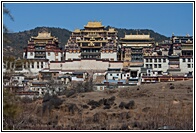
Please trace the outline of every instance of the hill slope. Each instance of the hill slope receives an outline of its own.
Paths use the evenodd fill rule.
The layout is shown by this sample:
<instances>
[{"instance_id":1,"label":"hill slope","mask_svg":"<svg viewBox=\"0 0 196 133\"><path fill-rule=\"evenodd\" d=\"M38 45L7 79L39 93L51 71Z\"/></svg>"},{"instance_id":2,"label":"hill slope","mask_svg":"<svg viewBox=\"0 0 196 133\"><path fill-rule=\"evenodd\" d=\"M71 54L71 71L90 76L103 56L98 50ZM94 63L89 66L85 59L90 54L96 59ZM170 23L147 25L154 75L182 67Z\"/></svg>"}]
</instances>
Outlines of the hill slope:
<instances>
[{"instance_id":1,"label":"hill slope","mask_svg":"<svg viewBox=\"0 0 196 133\"><path fill-rule=\"evenodd\" d=\"M31 36L36 36L39 34L37 33L41 31L44 29L48 31L49 32L51 32L52 36L58 37L60 44L60 46L64 48L64 47L67 42L67 41L71 34L71 31L70 31L66 29L51 27L38 27L36 28L31 30L15 33L7 33L8 38L12 41L11 42L10 44L3 44L4 50L3 49L4 55L5 56L12 55L18 57L22 57L22 54L23 48L27 46L27 43ZM150 34L153 39L154 37L156 42L160 42L169 39L169 38L165 36L155 32L153 30L145 29L136 30L134 29L125 29L117 28L116 29L118 32L119 39L120 38L124 37L125 33L128 34L132 33L133 34L137 34L135 33L142 34ZM111 26L107 26L106 29L107 29Z\"/></svg>"},{"instance_id":2,"label":"hill slope","mask_svg":"<svg viewBox=\"0 0 196 133\"><path fill-rule=\"evenodd\" d=\"M42 101L38 100L29 104L26 104L25 107L30 110L34 110L30 118L29 117L30 124L24 123L21 129L40 130L38 129L55 130L155 130L159 129L192 130L193 128L193 80L189 80L187 81L167 82L137 86L131 86L133 87L115 89L99 92L74 93L70 90L64 95L58 96L58 98L54 97L44 97ZM171 89L171 83L174 87L174 89ZM59 98L64 102L60 102Z\"/></svg>"}]
</instances>

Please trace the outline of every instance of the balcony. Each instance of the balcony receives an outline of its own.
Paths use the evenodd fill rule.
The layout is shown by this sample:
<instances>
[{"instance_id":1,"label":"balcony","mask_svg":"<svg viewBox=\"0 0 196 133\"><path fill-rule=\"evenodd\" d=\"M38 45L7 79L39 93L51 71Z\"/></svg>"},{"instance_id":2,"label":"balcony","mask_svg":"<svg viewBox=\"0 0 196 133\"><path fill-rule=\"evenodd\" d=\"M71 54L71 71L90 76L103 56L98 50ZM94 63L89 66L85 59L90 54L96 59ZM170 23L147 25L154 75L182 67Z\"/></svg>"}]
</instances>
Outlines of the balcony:
<instances>
[{"instance_id":1,"label":"balcony","mask_svg":"<svg viewBox=\"0 0 196 133\"><path fill-rule=\"evenodd\" d=\"M41 54L37 54L36 52L35 56L46 56L46 54L45 53Z\"/></svg>"},{"instance_id":2,"label":"balcony","mask_svg":"<svg viewBox=\"0 0 196 133\"><path fill-rule=\"evenodd\" d=\"M46 51L45 47L44 49L35 49L35 51Z\"/></svg>"},{"instance_id":3,"label":"balcony","mask_svg":"<svg viewBox=\"0 0 196 133\"><path fill-rule=\"evenodd\" d=\"M82 57L84 55L96 55L100 56L100 52L83 52L81 53Z\"/></svg>"}]
</instances>

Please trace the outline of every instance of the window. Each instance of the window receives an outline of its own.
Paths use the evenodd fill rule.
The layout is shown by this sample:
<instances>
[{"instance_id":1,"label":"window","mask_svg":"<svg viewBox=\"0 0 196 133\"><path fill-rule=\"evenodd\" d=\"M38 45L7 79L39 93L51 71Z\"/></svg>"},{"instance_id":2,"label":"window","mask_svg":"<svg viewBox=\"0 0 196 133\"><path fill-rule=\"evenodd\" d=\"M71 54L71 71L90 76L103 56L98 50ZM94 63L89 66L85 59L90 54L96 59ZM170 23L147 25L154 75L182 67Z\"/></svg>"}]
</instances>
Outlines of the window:
<instances>
[{"instance_id":1,"label":"window","mask_svg":"<svg viewBox=\"0 0 196 133\"><path fill-rule=\"evenodd\" d=\"M158 64L158 68L161 68L162 67L161 64Z\"/></svg>"},{"instance_id":2,"label":"window","mask_svg":"<svg viewBox=\"0 0 196 133\"><path fill-rule=\"evenodd\" d=\"M161 59L159 59L159 62L161 62Z\"/></svg>"},{"instance_id":3,"label":"window","mask_svg":"<svg viewBox=\"0 0 196 133\"><path fill-rule=\"evenodd\" d=\"M30 52L30 55L33 56L33 52Z\"/></svg>"},{"instance_id":4,"label":"window","mask_svg":"<svg viewBox=\"0 0 196 133\"><path fill-rule=\"evenodd\" d=\"M192 63L192 67L193 69L193 65Z\"/></svg>"},{"instance_id":5,"label":"window","mask_svg":"<svg viewBox=\"0 0 196 133\"><path fill-rule=\"evenodd\" d=\"M146 64L146 68L148 68L148 64Z\"/></svg>"},{"instance_id":6,"label":"window","mask_svg":"<svg viewBox=\"0 0 196 133\"><path fill-rule=\"evenodd\" d=\"M119 76L119 74L116 75Z\"/></svg>"},{"instance_id":7,"label":"window","mask_svg":"<svg viewBox=\"0 0 196 133\"><path fill-rule=\"evenodd\" d=\"M164 57L163 62L166 62L166 59Z\"/></svg>"},{"instance_id":8,"label":"window","mask_svg":"<svg viewBox=\"0 0 196 133\"><path fill-rule=\"evenodd\" d=\"M157 64L154 64L154 68L157 68Z\"/></svg>"},{"instance_id":9,"label":"window","mask_svg":"<svg viewBox=\"0 0 196 133\"><path fill-rule=\"evenodd\" d=\"M146 62L148 62L148 59L146 59Z\"/></svg>"},{"instance_id":10,"label":"window","mask_svg":"<svg viewBox=\"0 0 196 133\"><path fill-rule=\"evenodd\" d=\"M157 59L154 59L154 62L157 62Z\"/></svg>"},{"instance_id":11,"label":"window","mask_svg":"<svg viewBox=\"0 0 196 133\"><path fill-rule=\"evenodd\" d=\"M34 63L32 63L32 68L34 68Z\"/></svg>"},{"instance_id":12,"label":"window","mask_svg":"<svg viewBox=\"0 0 196 133\"><path fill-rule=\"evenodd\" d=\"M39 62L37 62L37 68L39 68Z\"/></svg>"},{"instance_id":13,"label":"window","mask_svg":"<svg viewBox=\"0 0 196 133\"><path fill-rule=\"evenodd\" d=\"M150 59L150 62L152 62L152 59Z\"/></svg>"},{"instance_id":14,"label":"window","mask_svg":"<svg viewBox=\"0 0 196 133\"><path fill-rule=\"evenodd\" d=\"M48 52L48 56L50 56L50 52Z\"/></svg>"},{"instance_id":15,"label":"window","mask_svg":"<svg viewBox=\"0 0 196 133\"><path fill-rule=\"evenodd\" d=\"M188 62L191 62L191 60L192 59L188 58Z\"/></svg>"},{"instance_id":16,"label":"window","mask_svg":"<svg viewBox=\"0 0 196 133\"><path fill-rule=\"evenodd\" d=\"M187 59L183 58L183 62L186 62L186 60Z\"/></svg>"},{"instance_id":17,"label":"window","mask_svg":"<svg viewBox=\"0 0 196 133\"><path fill-rule=\"evenodd\" d=\"M112 76L112 74L109 75Z\"/></svg>"},{"instance_id":18,"label":"window","mask_svg":"<svg viewBox=\"0 0 196 133\"><path fill-rule=\"evenodd\" d=\"M152 68L152 64L150 64L150 68Z\"/></svg>"},{"instance_id":19,"label":"window","mask_svg":"<svg viewBox=\"0 0 196 133\"><path fill-rule=\"evenodd\" d=\"M187 67L190 68L191 68L191 64L187 64Z\"/></svg>"}]
</instances>

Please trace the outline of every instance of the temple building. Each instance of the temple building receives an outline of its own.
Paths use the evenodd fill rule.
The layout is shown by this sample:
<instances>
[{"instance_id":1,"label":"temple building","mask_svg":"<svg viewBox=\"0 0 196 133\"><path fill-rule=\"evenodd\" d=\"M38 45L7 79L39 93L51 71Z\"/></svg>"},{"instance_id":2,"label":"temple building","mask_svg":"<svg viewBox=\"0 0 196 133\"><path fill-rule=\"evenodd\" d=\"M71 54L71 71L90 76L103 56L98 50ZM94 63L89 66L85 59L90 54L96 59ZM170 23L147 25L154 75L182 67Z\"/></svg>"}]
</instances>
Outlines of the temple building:
<instances>
[{"instance_id":1,"label":"temple building","mask_svg":"<svg viewBox=\"0 0 196 133\"><path fill-rule=\"evenodd\" d=\"M61 61L63 56L63 52L61 48L59 48L58 43L59 45L58 39L50 35L52 34L45 31L42 32L39 32L37 37L31 37L29 41L28 40L28 45L25 49L24 47L23 58L28 59L48 59L50 61Z\"/></svg>"},{"instance_id":2,"label":"temple building","mask_svg":"<svg viewBox=\"0 0 196 133\"><path fill-rule=\"evenodd\" d=\"M125 37L120 39L121 53L121 60L124 61L124 65L125 67L132 66L143 66L143 56L148 55L152 55L153 48L155 43L153 38L150 37L150 35L125 35Z\"/></svg>"},{"instance_id":3,"label":"temple building","mask_svg":"<svg viewBox=\"0 0 196 133\"><path fill-rule=\"evenodd\" d=\"M84 29L77 29L73 31L71 36L68 41L65 47L65 60L80 59L106 59L112 61L117 61L117 32L115 29L111 28L108 30L103 26L101 22L88 22L87 25L84 26Z\"/></svg>"},{"instance_id":4,"label":"temple building","mask_svg":"<svg viewBox=\"0 0 196 133\"><path fill-rule=\"evenodd\" d=\"M181 50L181 54L178 55L187 56L192 56L193 54L193 36L185 35L187 36L175 36L174 34L172 35L173 53L171 54L176 54L175 50L178 46L182 49L179 50Z\"/></svg>"},{"instance_id":5,"label":"temple building","mask_svg":"<svg viewBox=\"0 0 196 133\"><path fill-rule=\"evenodd\" d=\"M23 59L26 59L25 63L23 65L23 72L27 72L28 74L29 70L33 73L37 73L41 70L49 67L50 61L62 61L63 57L63 50L57 45L59 44L58 39L53 36L50 35L52 34L45 31L41 31L43 32L39 32L37 37L31 37L28 43L27 47L24 48L23 57Z\"/></svg>"}]
</instances>

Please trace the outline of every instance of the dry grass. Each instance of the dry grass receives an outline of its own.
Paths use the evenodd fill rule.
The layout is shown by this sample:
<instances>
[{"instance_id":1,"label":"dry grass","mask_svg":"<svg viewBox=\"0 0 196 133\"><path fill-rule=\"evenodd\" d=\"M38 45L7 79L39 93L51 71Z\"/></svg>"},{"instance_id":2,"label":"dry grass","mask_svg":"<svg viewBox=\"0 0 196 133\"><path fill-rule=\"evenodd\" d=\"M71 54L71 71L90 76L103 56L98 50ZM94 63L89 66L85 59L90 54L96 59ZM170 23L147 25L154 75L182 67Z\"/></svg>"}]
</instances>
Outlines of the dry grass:
<instances>
[{"instance_id":1,"label":"dry grass","mask_svg":"<svg viewBox=\"0 0 196 133\"><path fill-rule=\"evenodd\" d=\"M193 94L191 90L193 89L193 80L187 81L174 82L173 85L176 89L169 89L171 83L160 83L156 84L142 85L138 88L137 86L109 91L81 93L73 97L66 98L65 96L62 96L65 100L61 106L57 109L53 109L50 113L50 115L44 114L41 119L39 114L34 114L34 119L39 119L43 125L41 126L44 127L44 123L50 122L50 126L45 124L45 127L52 129L77 130L137 130L157 130L159 127L168 126L169 129L184 130L193 130ZM89 101L93 100L98 103L102 99L108 99L112 97L112 96L116 96L114 102L110 109L105 109L103 104L93 109L88 105ZM132 109L120 109L118 105L122 102L127 103L132 100L135 102L135 107ZM70 109L72 103L74 108Z\"/></svg>"}]
</instances>

